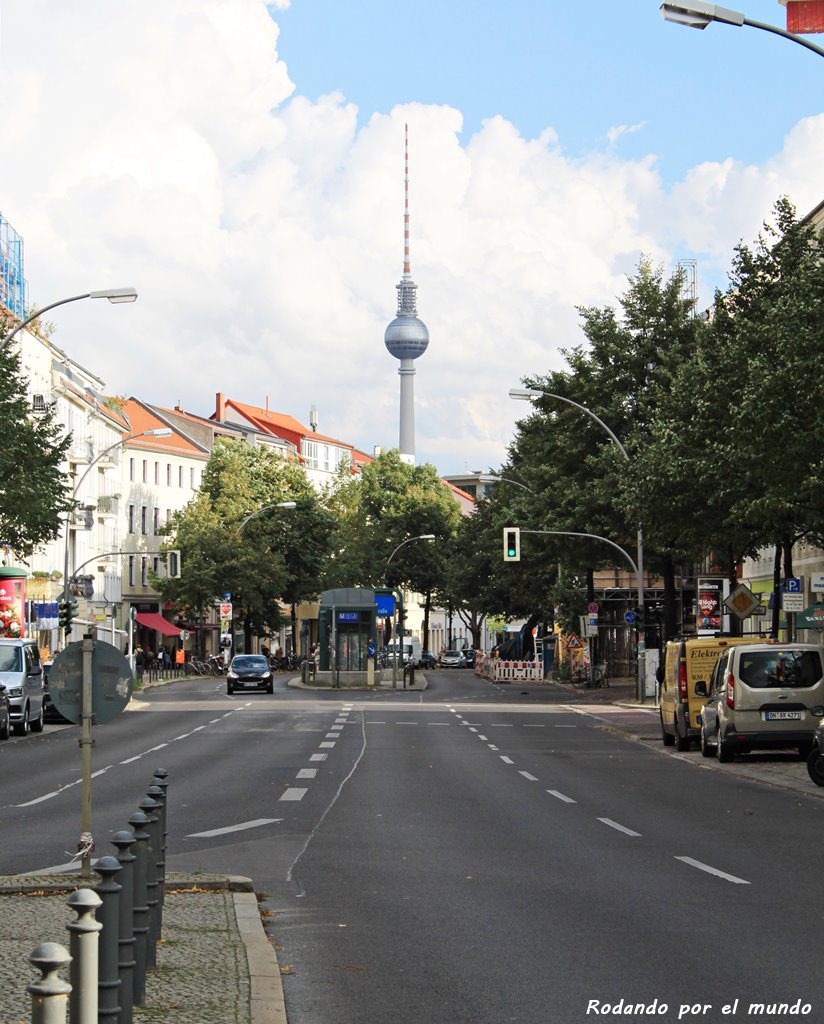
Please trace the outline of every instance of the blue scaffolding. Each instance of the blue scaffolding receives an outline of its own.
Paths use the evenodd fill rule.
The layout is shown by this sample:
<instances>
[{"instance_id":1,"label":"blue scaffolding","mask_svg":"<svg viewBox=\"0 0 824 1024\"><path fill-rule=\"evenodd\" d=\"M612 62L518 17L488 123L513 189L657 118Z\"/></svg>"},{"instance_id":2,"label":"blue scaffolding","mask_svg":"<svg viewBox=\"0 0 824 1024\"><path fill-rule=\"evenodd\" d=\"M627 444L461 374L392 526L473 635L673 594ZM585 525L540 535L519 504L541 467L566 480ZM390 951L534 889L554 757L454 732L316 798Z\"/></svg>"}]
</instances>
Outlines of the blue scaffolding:
<instances>
[{"instance_id":1,"label":"blue scaffolding","mask_svg":"<svg viewBox=\"0 0 824 1024\"><path fill-rule=\"evenodd\" d=\"M25 318L27 303L27 283L24 276L23 240L0 212L0 304L20 319Z\"/></svg>"}]
</instances>

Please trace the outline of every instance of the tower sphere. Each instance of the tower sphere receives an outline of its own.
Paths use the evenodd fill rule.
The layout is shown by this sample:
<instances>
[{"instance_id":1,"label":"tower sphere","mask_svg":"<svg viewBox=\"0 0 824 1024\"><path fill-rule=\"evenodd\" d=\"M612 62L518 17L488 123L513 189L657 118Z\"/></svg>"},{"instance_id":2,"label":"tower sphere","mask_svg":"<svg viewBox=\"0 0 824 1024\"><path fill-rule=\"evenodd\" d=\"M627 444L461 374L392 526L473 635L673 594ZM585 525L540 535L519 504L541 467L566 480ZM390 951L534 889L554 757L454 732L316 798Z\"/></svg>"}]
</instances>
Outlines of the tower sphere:
<instances>
[{"instance_id":1,"label":"tower sphere","mask_svg":"<svg viewBox=\"0 0 824 1024\"><path fill-rule=\"evenodd\" d=\"M415 359L425 352L429 343L429 333L427 327L417 316L399 315L386 327L384 339L386 347L390 354L398 359Z\"/></svg>"}]
</instances>

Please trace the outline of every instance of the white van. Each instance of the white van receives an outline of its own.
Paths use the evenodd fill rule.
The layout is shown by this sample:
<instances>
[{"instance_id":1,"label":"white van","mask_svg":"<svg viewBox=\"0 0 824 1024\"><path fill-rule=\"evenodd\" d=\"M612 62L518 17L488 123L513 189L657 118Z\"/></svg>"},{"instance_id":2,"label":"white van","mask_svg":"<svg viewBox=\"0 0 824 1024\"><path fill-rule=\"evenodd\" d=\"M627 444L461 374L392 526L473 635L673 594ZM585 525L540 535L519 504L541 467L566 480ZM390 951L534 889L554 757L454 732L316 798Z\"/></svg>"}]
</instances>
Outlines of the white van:
<instances>
[{"instance_id":1,"label":"white van","mask_svg":"<svg viewBox=\"0 0 824 1024\"><path fill-rule=\"evenodd\" d=\"M403 637L401 647L401 656L400 665L406 664L411 659L413 659L417 665L420 661L422 651L421 642L417 637ZM391 666L396 656L398 647L398 639L392 639L387 646L388 661Z\"/></svg>"}]
</instances>

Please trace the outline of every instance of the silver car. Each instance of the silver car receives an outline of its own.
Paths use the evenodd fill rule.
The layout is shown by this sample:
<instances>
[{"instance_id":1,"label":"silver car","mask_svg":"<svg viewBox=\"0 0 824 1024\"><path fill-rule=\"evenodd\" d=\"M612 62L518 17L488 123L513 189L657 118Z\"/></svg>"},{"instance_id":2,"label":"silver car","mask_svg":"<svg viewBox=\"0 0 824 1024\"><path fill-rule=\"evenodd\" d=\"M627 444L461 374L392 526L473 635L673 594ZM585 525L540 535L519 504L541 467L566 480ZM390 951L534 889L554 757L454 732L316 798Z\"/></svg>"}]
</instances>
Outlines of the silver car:
<instances>
[{"instance_id":1,"label":"silver car","mask_svg":"<svg viewBox=\"0 0 824 1024\"><path fill-rule=\"evenodd\" d=\"M35 641L27 639L0 639L0 681L8 698L11 724L18 735L26 735L30 729L35 732L42 732L44 723L44 681L39 649Z\"/></svg>"},{"instance_id":2,"label":"silver car","mask_svg":"<svg viewBox=\"0 0 824 1024\"><path fill-rule=\"evenodd\" d=\"M443 653L440 657L440 666L444 668L462 668L467 664L463 654L460 650L450 650Z\"/></svg>"},{"instance_id":3,"label":"silver car","mask_svg":"<svg viewBox=\"0 0 824 1024\"><path fill-rule=\"evenodd\" d=\"M701 710L700 742L702 754L708 758L714 753L721 762L730 762L737 753L745 753L755 749L797 748L801 756L806 758L813 746L816 728L824 715L824 650L816 644L790 644L765 643L730 647L718 660L709 684L696 684L696 694L700 695L699 686L704 688L707 699Z\"/></svg>"}]
</instances>

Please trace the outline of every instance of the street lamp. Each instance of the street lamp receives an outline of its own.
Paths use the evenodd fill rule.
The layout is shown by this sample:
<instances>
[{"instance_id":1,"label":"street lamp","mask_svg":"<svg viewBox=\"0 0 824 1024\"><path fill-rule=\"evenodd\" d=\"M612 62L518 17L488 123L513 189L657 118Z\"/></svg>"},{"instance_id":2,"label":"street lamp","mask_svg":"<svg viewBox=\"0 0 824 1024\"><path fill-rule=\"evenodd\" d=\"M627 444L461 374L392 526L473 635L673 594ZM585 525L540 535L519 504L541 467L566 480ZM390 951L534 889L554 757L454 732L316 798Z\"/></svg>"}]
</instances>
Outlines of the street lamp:
<instances>
[{"instance_id":1,"label":"street lamp","mask_svg":"<svg viewBox=\"0 0 824 1024\"><path fill-rule=\"evenodd\" d=\"M537 493L531 488L525 484L514 479L498 475L498 474L489 473L487 474L479 474L478 479L480 483L493 483L504 482L521 488L533 495Z\"/></svg>"},{"instance_id":2,"label":"street lamp","mask_svg":"<svg viewBox=\"0 0 824 1024\"><path fill-rule=\"evenodd\" d=\"M639 524L637 535L637 558L635 567L637 576L638 610L637 681L637 697L640 702L644 702L644 681L645 675L644 656L645 652L644 575L643 546L643 530ZM615 444L625 460L630 461L630 457L624 446L609 426L589 408L567 397L546 391L526 388L510 388L509 395L512 399L530 401L537 398L546 397L569 404L588 415L604 430Z\"/></svg>"},{"instance_id":3,"label":"street lamp","mask_svg":"<svg viewBox=\"0 0 824 1024\"><path fill-rule=\"evenodd\" d=\"M173 430L167 427L151 429L127 436L108 446L92 459L74 487L71 498L71 506L67 512L65 526L64 559L64 578L63 601L68 603L69 597L69 526L70 518L75 511L75 499L81 486L93 467L111 451L139 437L155 437L160 438L172 436Z\"/></svg>"},{"instance_id":4,"label":"street lamp","mask_svg":"<svg viewBox=\"0 0 824 1024\"><path fill-rule=\"evenodd\" d=\"M408 538L395 547L386 563L383 573L383 579L384 589L386 586L386 577L389 566L391 562L399 550L404 546L413 542L419 541L432 542L436 541L436 535L428 534ZM396 607L394 637L396 646L395 654L393 658L393 689L397 689L397 671L398 659L402 653L402 646L399 642L397 622L397 601Z\"/></svg>"},{"instance_id":5,"label":"street lamp","mask_svg":"<svg viewBox=\"0 0 824 1024\"><path fill-rule=\"evenodd\" d=\"M44 313L61 305L89 298L107 298L112 304L129 303L134 302L137 298L137 291L133 288L117 288L104 290L92 291L60 300L45 306L33 313L23 321L7 335L2 339L2 345L6 346L13 337L33 321L37 319Z\"/></svg>"},{"instance_id":6,"label":"street lamp","mask_svg":"<svg viewBox=\"0 0 824 1024\"><path fill-rule=\"evenodd\" d=\"M240 534L247 523L253 518L268 510L275 508L292 509L296 508L296 502L292 501L285 501L269 504L264 506L247 515L245 519L240 524L235 534L235 539L239 538Z\"/></svg>"},{"instance_id":7,"label":"street lamp","mask_svg":"<svg viewBox=\"0 0 824 1024\"><path fill-rule=\"evenodd\" d=\"M743 13L725 8L713 3L702 0L679 0L679 2L666 2L661 4L660 11L664 20L678 24L703 30L712 22L716 21L737 27L745 26L760 29L786 38L803 46L824 57L824 50L800 36L789 32L779 27L747 18Z\"/></svg>"}]
</instances>

